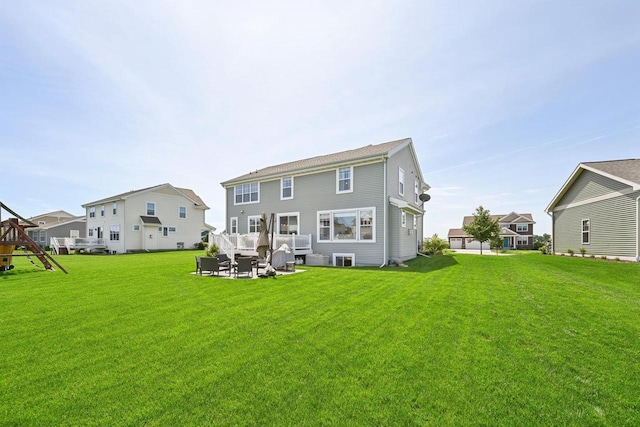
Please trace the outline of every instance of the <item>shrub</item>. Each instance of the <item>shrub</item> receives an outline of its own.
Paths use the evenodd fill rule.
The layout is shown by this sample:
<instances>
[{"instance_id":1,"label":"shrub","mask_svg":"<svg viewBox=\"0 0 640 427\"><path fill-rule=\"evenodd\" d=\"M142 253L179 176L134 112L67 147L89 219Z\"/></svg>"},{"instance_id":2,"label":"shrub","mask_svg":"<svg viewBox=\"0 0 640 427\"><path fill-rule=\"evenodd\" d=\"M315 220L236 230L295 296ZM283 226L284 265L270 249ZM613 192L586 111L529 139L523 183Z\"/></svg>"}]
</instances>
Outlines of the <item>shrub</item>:
<instances>
[{"instance_id":1,"label":"shrub","mask_svg":"<svg viewBox=\"0 0 640 427\"><path fill-rule=\"evenodd\" d=\"M615 261L618 262L620 261L620 258L619 257L615 257Z\"/></svg>"},{"instance_id":2,"label":"shrub","mask_svg":"<svg viewBox=\"0 0 640 427\"><path fill-rule=\"evenodd\" d=\"M580 249L579 247L580 254L581 252L582 257L585 257L586 252L586 248L582 247Z\"/></svg>"},{"instance_id":3,"label":"shrub","mask_svg":"<svg viewBox=\"0 0 640 427\"><path fill-rule=\"evenodd\" d=\"M567 251L567 252L570 256L574 256L574 250L570 248Z\"/></svg>"},{"instance_id":4,"label":"shrub","mask_svg":"<svg viewBox=\"0 0 640 427\"><path fill-rule=\"evenodd\" d=\"M449 244L446 240L441 238L435 233L431 238L426 238L423 242L423 247L422 249L424 253L431 254L442 254L444 250L449 248Z\"/></svg>"},{"instance_id":5,"label":"shrub","mask_svg":"<svg viewBox=\"0 0 640 427\"><path fill-rule=\"evenodd\" d=\"M590 258L595 259L596 258L595 254L591 254L590 257Z\"/></svg>"},{"instance_id":6,"label":"shrub","mask_svg":"<svg viewBox=\"0 0 640 427\"><path fill-rule=\"evenodd\" d=\"M212 243L206 248L205 252L207 256L213 257L217 256L220 252L220 250L217 244L216 243Z\"/></svg>"},{"instance_id":7,"label":"shrub","mask_svg":"<svg viewBox=\"0 0 640 427\"><path fill-rule=\"evenodd\" d=\"M603 260L607 260L607 256L606 255L602 255L601 258Z\"/></svg>"},{"instance_id":8,"label":"shrub","mask_svg":"<svg viewBox=\"0 0 640 427\"><path fill-rule=\"evenodd\" d=\"M547 252L546 245L542 245L544 246L540 246L538 249L541 253L542 254L547 254Z\"/></svg>"}]
</instances>

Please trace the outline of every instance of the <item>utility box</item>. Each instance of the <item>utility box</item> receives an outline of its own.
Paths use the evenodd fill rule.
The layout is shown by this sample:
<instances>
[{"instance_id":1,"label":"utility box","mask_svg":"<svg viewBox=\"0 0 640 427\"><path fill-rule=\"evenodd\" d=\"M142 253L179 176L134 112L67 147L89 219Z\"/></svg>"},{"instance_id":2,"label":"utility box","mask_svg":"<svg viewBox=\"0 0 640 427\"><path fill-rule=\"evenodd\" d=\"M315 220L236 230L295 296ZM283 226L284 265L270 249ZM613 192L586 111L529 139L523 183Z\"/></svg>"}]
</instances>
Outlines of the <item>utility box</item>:
<instances>
[{"instance_id":1,"label":"utility box","mask_svg":"<svg viewBox=\"0 0 640 427\"><path fill-rule=\"evenodd\" d=\"M306 256L306 265L315 266L328 266L329 264L329 257L328 255L316 254L309 254L307 255Z\"/></svg>"}]
</instances>

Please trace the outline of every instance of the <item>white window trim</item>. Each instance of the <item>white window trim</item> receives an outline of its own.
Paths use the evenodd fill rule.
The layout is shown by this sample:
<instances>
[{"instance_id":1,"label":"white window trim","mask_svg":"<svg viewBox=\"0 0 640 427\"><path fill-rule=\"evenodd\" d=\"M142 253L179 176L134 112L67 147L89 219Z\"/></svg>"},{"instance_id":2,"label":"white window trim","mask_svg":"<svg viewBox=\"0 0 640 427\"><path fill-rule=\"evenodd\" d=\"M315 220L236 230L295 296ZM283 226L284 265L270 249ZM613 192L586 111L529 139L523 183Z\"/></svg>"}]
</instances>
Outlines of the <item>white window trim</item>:
<instances>
[{"instance_id":1,"label":"white window trim","mask_svg":"<svg viewBox=\"0 0 640 427\"><path fill-rule=\"evenodd\" d=\"M580 240L581 244L585 245L589 245L590 243L591 227L591 223L590 218L586 218L581 220L580 227ZM587 221L589 225L588 231L584 231L584 225L585 221ZM587 233L588 242L584 242L583 238L585 233Z\"/></svg>"},{"instance_id":2,"label":"white window trim","mask_svg":"<svg viewBox=\"0 0 640 427\"><path fill-rule=\"evenodd\" d=\"M277 230L278 234L283 234L281 233L280 224L280 218L283 217L289 217L296 216L298 220L298 230L297 235L301 234L300 233L301 228L300 221L300 212L286 212L284 213L278 213L276 216L277 226Z\"/></svg>"},{"instance_id":3,"label":"white window trim","mask_svg":"<svg viewBox=\"0 0 640 427\"><path fill-rule=\"evenodd\" d=\"M137 232L141 231L141 229L140 224L133 224L132 227L132 231Z\"/></svg>"},{"instance_id":4,"label":"white window trim","mask_svg":"<svg viewBox=\"0 0 640 427\"><path fill-rule=\"evenodd\" d=\"M404 190L405 184L405 172L403 168L399 167L399 173L398 188L398 192L400 196L404 196L405 192Z\"/></svg>"},{"instance_id":5,"label":"white window trim","mask_svg":"<svg viewBox=\"0 0 640 427\"><path fill-rule=\"evenodd\" d=\"M238 217L232 217L230 218L229 229L229 234L237 234L238 232ZM234 229L235 227L235 231Z\"/></svg>"},{"instance_id":6,"label":"white window trim","mask_svg":"<svg viewBox=\"0 0 640 427\"><path fill-rule=\"evenodd\" d=\"M403 209L401 212L401 226L404 228L406 228L407 224L407 215L405 211Z\"/></svg>"},{"instance_id":7,"label":"white window trim","mask_svg":"<svg viewBox=\"0 0 640 427\"><path fill-rule=\"evenodd\" d=\"M280 192L281 200L290 200L294 198L294 177L292 176L289 176L281 178L280 183ZM285 179L290 179L291 181L291 196L289 197L285 197L283 196L283 192L285 188L283 184Z\"/></svg>"},{"instance_id":8,"label":"white window trim","mask_svg":"<svg viewBox=\"0 0 640 427\"><path fill-rule=\"evenodd\" d=\"M156 216L157 209L156 204L157 203L148 201L146 202L145 203L145 215L150 216ZM153 206L153 214L149 214L149 204L152 204Z\"/></svg>"},{"instance_id":9,"label":"white window trim","mask_svg":"<svg viewBox=\"0 0 640 427\"><path fill-rule=\"evenodd\" d=\"M419 205L420 203L419 194L420 196L420 186L418 180L414 181L414 200L415 204Z\"/></svg>"},{"instance_id":10,"label":"white window trim","mask_svg":"<svg viewBox=\"0 0 640 427\"><path fill-rule=\"evenodd\" d=\"M527 224L516 224L516 231L519 232L525 232L529 231L529 225ZM519 229L519 227L525 227L525 229Z\"/></svg>"},{"instance_id":11,"label":"white window trim","mask_svg":"<svg viewBox=\"0 0 640 427\"><path fill-rule=\"evenodd\" d=\"M187 214L187 207L185 206L178 206L178 219L187 219L188 215ZM183 209L184 209L185 212L185 216L183 217L180 216L180 210Z\"/></svg>"},{"instance_id":12,"label":"white window trim","mask_svg":"<svg viewBox=\"0 0 640 427\"><path fill-rule=\"evenodd\" d=\"M316 230L318 238L317 239L318 243L322 243L351 244L355 243L360 244L376 243L376 232L377 222L376 207L363 207L360 208L318 211L316 218ZM333 220L333 213L352 212L356 210L356 221L358 229L357 232L357 238L348 240L337 240L333 239L334 235ZM364 240L360 239L360 211L370 210L372 213L372 239ZM330 240L320 240L320 214L330 214Z\"/></svg>"},{"instance_id":13,"label":"white window trim","mask_svg":"<svg viewBox=\"0 0 640 427\"><path fill-rule=\"evenodd\" d=\"M332 256L332 264L333 266L337 266L336 261L337 257L351 257L352 259L352 266L356 266L356 257L355 253L333 253Z\"/></svg>"},{"instance_id":14,"label":"white window trim","mask_svg":"<svg viewBox=\"0 0 640 427\"><path fill-rule=\"evenodd\" d=\"M233 197L234 205L244 205L260 203L260 197L261 187L260 182L254 182L252 183L244 184L240 184L233 187ZM237 202L236 199L236 192L237 188L246 185L251 185L256 183L257 187L257 200L253 201L249 200L248 202Z\"/></svg>"},{"instance_id":15,"label":"white window trim","mask_svg":"<svg viewBox=\"0 0 640 427\"><path fill-rule=\"evenodd\" d=\"M114 202L112 206L112 213L113 215L117 215L117 211L118 205L117 207L117 202Z\"/></svg>"},{"instance_id":16,"label":"white window trim","mask_svg":"<svg viewBox=\"0 0 640 427\"><path fill-rule=\"evenodd\" d=\"M342 167L336 169L336 194L341 194L352 193L354 189L354 168L351 166L347 167ZM346 169L348 168L350 171L350 175L349 179L350 183L350 187L349 190L345 190L341 191L339 186L340 182L340 170L342 169Z\"/></svg>"},{"instance_id":17,"label":"white window trim","mask_svg":"<svg viewBox=\"0 0 640 427\"><path fill-rule=\"evenodd\" d=\"M251 219L255 220L255 227L259 229L260 221L260 215L250 215L252 216L247 216L247 233L258 233L259 231L260 230L251 231Z\"/></svg>"}]
</instances>

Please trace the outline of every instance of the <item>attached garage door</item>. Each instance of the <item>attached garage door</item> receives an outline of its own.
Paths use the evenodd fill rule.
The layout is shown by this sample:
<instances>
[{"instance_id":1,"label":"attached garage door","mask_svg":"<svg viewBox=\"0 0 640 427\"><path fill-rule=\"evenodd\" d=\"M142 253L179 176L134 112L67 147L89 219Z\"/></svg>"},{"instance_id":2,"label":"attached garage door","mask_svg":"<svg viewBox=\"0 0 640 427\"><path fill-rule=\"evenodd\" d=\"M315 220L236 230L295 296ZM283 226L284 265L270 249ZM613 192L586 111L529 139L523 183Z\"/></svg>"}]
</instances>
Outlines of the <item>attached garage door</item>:
<instances>
[{"instance_id":1,"label":"attached garage door","mask_svg":"<svg viewBox=\"0 0 640 427\"><path fill-rule=\"evenodd\" d=\"M453 249L461 249L462 247L462 238L450 238L450 248Z\"/></svg>"},{"instance_id":2,"label":"attached garage door","mask_svg":"<svg viewBox=\"0 0 640 427\"><path fill-rule=\"evenodd\" d=\"M467 239L466 244L466 249L471 249L480 250L480 242L474 240L472 241L469 239ZM482 244L482 249L490 249L490 245L486 242Z\"/></svg>"}]
</instances>

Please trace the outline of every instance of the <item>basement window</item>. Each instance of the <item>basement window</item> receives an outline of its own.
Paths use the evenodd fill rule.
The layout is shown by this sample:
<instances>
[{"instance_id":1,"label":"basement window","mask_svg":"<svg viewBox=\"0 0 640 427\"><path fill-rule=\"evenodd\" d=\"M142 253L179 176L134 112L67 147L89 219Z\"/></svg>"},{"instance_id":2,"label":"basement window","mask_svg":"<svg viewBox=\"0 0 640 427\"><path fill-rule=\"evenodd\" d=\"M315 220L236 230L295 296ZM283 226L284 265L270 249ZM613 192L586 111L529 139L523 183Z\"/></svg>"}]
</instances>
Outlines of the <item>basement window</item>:
<instances>
[{"instance_id":1,"label":"basement window","mask_svg":"<svg viewBox=\"0 0 640 427\"><path fill-rule=\"evenodd\" d=\"M355 266L355 254L351 253L350 254L344 253L337 253L333 255L333 262L334 266L339 267L348 267Z\"/></svg>"}]
</instances>

